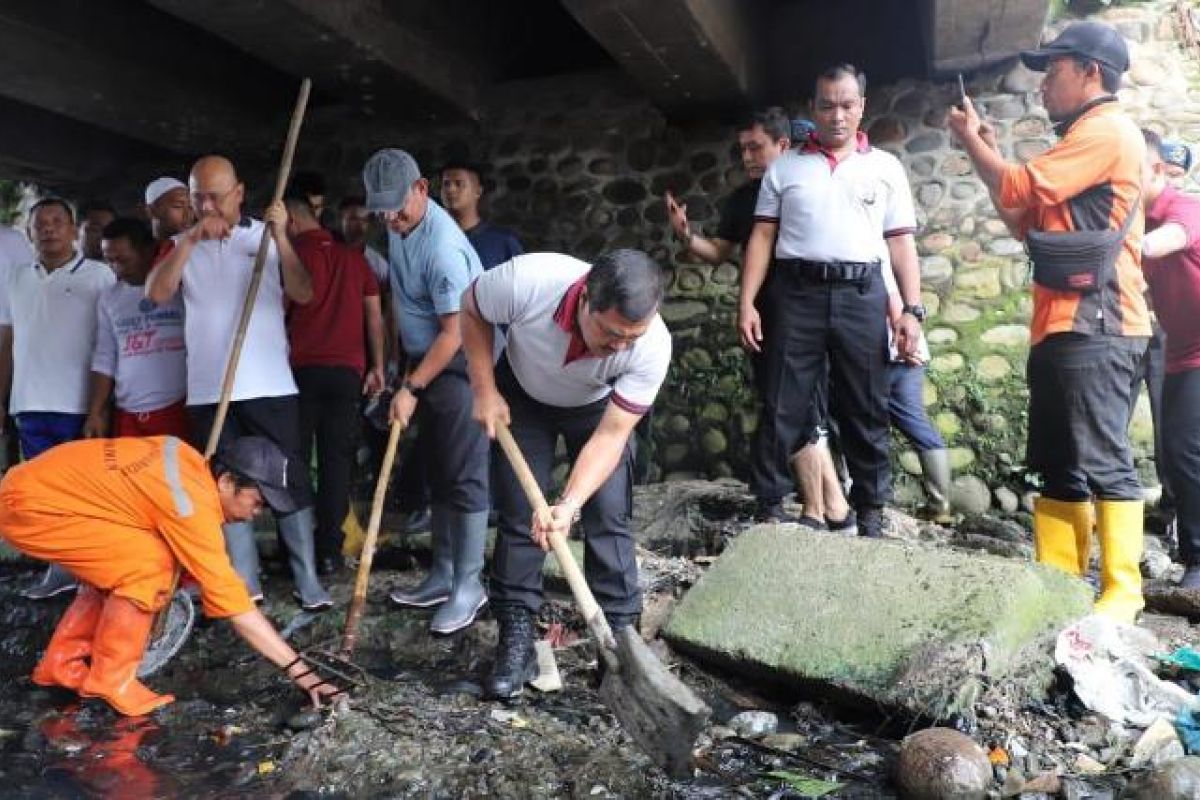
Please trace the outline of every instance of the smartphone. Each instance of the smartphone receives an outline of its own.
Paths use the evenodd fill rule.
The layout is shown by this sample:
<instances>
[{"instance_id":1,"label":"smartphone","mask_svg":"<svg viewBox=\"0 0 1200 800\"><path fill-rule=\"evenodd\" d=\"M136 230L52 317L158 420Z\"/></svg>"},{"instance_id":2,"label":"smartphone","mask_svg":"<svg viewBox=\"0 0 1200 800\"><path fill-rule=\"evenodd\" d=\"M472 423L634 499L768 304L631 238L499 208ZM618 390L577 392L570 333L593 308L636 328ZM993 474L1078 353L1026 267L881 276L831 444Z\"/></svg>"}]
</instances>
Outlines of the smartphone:
<instances>
[{"instance_id":1,"label":"smartphone","mask_svg":"<svg viewBox=\"0 0 1200 800\"><path fill-rule=\"evenodd\" d=\"M964 81L962 73L958 73L958 81L960 92L960 96L962 99L961 106L965 110L967 106L967 95Z\"/></svg>"}]
</instances>

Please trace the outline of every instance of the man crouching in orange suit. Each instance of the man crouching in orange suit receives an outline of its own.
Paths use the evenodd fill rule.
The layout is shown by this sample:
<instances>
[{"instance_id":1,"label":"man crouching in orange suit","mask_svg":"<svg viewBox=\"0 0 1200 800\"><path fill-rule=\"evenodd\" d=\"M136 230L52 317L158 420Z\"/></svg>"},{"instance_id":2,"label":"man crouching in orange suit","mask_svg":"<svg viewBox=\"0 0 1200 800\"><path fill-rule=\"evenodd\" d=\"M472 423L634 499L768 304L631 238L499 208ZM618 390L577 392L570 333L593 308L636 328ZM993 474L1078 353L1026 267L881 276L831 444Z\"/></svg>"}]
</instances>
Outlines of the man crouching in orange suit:
<instances>
[{"instance_id":1,"label":"man crouching in orange suit","mask_svg":"<svg viewBox=\"0 0 1200 800\"><path fill-rule=\"evenodd\" d=\"M204 612L212 618L226 618L249 645L278 666L318 706L341 692L309 667L256 608L225 552L222 523L250 520L265 503L284 513L294 510L286 486L287 460L274 444L262 437L245 437L235 441L208 464L198 452L176 437L157 437L83 440L64 444L10 470L0 482L0 537L28 556L61 564L81 580L77 597L64 614L31 678L37 685L66 687L85 697L100 697L125 716L144 715L174 700L174 696L157 694L137 680L136 674L150 635L155 613L169 603L177 564L193 576L199 585Z\"/></svg>"}]
</instances>

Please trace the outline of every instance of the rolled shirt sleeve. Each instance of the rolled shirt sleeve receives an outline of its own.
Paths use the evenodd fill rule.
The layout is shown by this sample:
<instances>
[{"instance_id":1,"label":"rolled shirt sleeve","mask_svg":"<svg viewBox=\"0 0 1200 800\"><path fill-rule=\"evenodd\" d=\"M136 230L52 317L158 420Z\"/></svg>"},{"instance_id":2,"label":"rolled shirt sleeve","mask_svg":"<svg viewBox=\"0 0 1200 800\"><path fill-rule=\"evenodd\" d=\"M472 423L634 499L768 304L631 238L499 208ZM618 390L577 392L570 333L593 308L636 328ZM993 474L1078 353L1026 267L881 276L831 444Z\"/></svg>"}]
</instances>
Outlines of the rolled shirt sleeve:
<instances>
[{"instance_id":1,"label":"rolled shirt sleeve","mask_svg":"<svg viewBox=\"0 0 1200 800\"><path fill-rule=\"evenodd\" d=\"M775 160L767 170L763 178L755 208L754 215L755 221L777 222L780 218L782 209L782 192L780 187L779 166L786 156Z\"/></svg>"}]
</instances>

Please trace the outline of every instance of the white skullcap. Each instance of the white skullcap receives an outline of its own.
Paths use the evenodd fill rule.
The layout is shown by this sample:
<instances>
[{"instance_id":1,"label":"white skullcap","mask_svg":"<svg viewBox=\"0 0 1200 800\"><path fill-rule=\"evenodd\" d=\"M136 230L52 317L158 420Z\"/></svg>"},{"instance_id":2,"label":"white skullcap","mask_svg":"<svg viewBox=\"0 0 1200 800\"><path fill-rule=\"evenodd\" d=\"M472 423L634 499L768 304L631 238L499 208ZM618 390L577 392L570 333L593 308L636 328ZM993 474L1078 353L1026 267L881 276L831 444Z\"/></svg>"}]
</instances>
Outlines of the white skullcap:
<instances>
[{"instance_id":1,"label":"white skullcap","mask_svg":"<svg viewBox=\"0 0 1200 800\"><path fill-rule=\"evenodd\" d=\"M163 176L156 179L148 184L146 188L144 197L146 205L151 205L167 193L175 189L180 188L187 189L187 185L175 178Z\"/></svg>"}]
</instances>

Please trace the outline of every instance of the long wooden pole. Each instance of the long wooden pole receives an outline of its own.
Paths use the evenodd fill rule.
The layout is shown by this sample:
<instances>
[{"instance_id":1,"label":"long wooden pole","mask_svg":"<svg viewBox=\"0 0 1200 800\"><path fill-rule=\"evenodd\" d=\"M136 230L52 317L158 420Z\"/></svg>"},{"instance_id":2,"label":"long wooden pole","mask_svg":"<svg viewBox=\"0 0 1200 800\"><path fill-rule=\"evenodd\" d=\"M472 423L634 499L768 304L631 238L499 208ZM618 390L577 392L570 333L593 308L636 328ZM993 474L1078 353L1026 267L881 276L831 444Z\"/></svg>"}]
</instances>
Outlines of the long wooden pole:
<instances>
[{"instance_id":1,"label":"long wooden pole","mask_svg":"<svg viewBox=\"0 0 1200 800\"><path fill-rule=\"evenodd\" d=\"M206 459L211 458L218 446L222 430L227 416L241 353L263 275L271 238L270 225L265 225L256 255L252 276L246 293L232 346L226 366L219 400L204 453ZM311 79L305 78L302 82L289 127L272 198L272 204L280 202L283 198L288 183L297 142L311 89Z\"/></svg>"},{"instance_id":2,"label":"long wooden pole","mask_svg":"<svg viewBox=\"0 0 1200 800\"><path fill-rule=\"evenodd\" d=\"M340 652L342 657L349 660L356 645L358 631L364 611L370 573L376 546L388 486L403 427L398 421L392 421L388 441L374 492L370 517L364 542L362 547L351 606L348 612Z\"/></svg>"}]
</instances>

